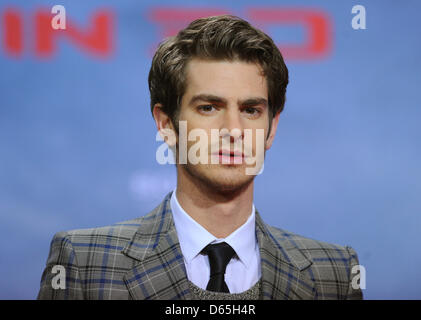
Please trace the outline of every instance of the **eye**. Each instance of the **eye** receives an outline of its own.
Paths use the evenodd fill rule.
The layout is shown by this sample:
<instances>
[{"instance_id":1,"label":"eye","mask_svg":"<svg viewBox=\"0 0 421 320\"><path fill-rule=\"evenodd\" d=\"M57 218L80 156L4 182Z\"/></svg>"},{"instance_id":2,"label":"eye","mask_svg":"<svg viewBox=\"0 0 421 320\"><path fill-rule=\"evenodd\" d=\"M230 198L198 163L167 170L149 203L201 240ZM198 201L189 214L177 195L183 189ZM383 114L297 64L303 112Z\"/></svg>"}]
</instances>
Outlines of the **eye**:
<instances>
[{"instance_id":1,"label":"eye","mask_svg":"<svg viewBox=\"0 0 421 320\"><path fill-rule=\"evenodd\" d=\"M247 107L243 109L244 112L251 116L256 116L260 114L261 112L260 110L254 107Z\"/></svg>"},{"instance_id":2,"label":"eye","mask_svg":"<svg viewBox=\"0 0 421 320\"><path fill-rule=\"evenodd\" d=\"M210 113L215 109L213 105L202 105L198 107L198 110L203 113Z\"/></svg>"}]
</instances>

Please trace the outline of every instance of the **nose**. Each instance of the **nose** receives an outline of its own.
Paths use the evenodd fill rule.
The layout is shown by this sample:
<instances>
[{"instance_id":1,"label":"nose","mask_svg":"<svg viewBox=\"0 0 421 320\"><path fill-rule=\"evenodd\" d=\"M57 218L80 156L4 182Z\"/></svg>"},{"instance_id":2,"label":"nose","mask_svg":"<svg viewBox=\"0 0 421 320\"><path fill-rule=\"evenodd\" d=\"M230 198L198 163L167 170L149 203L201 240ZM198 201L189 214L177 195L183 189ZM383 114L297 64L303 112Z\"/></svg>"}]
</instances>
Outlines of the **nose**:
<instances>
[{"instance_id":1,"label":"nose","mask_svg":"<svg viewBox=\"0 0 421 320\"><path fill-rule=\"evenodd\" d=\"M231 109L229 106L224 114L224 118L223 125L221 129L221 134L223 137L230 136L231 143L232 142L234 142L239 139L242 138L243 134L243 126L241 118L241 114L236 106L234 108L234 105Z\"/></svg>"}]
</instances>

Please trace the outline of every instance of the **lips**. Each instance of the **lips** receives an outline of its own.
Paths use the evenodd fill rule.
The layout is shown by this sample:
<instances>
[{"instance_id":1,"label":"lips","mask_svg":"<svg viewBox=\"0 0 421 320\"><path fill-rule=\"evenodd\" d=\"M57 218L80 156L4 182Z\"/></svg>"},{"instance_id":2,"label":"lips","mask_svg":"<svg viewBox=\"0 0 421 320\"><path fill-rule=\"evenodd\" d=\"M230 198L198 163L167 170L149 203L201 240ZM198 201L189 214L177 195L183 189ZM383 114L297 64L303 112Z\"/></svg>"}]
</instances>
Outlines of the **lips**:
<instances>
[{"instance_id":1,"label":"lips","mask_svg":"<svg viewBox=\"0 0 421 320\"><path fill-rule=\"evenodd\" d=\"M220 151L216 154L220 156L233 157L239 157L244 158L244 154L242 152L238 151L221 150L218 150Z\"/></svg>"},{"instance_id":2,"label":"lips","mask_svg":"<svg viewBox=\"0 0 421 320\"><path fill-rule=\"evenodd\" d=\"M232 151L223 149L216 152L212 153L212 156L217 158L216 162L212 162L215 164L232 165L239 165L243 163L245 157L243 152L239 151Z\"/></svg>"}]
</instances>

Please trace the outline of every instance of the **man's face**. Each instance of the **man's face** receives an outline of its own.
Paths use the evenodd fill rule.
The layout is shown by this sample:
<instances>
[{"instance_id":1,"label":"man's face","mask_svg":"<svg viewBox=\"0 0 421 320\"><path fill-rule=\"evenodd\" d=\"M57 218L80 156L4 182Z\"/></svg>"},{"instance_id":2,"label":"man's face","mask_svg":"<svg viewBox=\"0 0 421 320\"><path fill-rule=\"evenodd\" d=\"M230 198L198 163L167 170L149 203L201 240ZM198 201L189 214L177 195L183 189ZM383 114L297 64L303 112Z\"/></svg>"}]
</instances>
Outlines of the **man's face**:
<instances>
[{"instance_id":1,"label":"man's face","mask_svg":"<svg viewBox=\"0 0 421 320\"><path fill-rule=\"evenodd\" d=\"M207 134L208 140L187 141L187 150L190 157L189 152L194 144L197 151L198 145L207 158L207 164L200 163L192 164L189 156L186 164L177 165L179 170L184 170L192 177L220 191L234 191L252 182L255 175L247 174L245 169L252 166L246 162L247 156L260 157L263 162L265 150L269 149L272 143L279 116L275 117L272 126L271 134L268 139L269 119L268 92L267 82L258 64L238 61L224 61L193 59L186 66L186 90L182 99L178 119L187 123L187 136L195 130L199 129ZM212 129L217 130L221 133L216 140L212 138ZM252 139L248 139L248 143L244 143L246 130L251 134ZM262 133L259 142L257 131ZM261 148L256 147L260 143Z\"/></svg>"}]
</instances>

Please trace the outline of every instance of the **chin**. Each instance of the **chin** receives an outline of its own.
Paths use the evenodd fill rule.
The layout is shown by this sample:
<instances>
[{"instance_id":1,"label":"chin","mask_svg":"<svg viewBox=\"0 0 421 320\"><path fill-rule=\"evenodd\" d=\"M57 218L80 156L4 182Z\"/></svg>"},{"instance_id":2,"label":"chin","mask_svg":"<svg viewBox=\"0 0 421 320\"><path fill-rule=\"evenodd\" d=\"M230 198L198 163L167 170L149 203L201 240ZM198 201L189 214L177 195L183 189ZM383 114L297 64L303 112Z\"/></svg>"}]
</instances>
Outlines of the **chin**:
<instances>
[{"instance_id":1,"label":"chin","mask_svg":"<svg viewBox=\"0 0 421 320\"><path fill-rule=\"evenodd\" d=\"M253 182L255 176L247 175L245 173L245 166L223 165L202 165L189 165L185 166L185 170L202 184L215 191L223 193L228 193L237 192L243 189Z\"/></svg>"}]
</instances>

